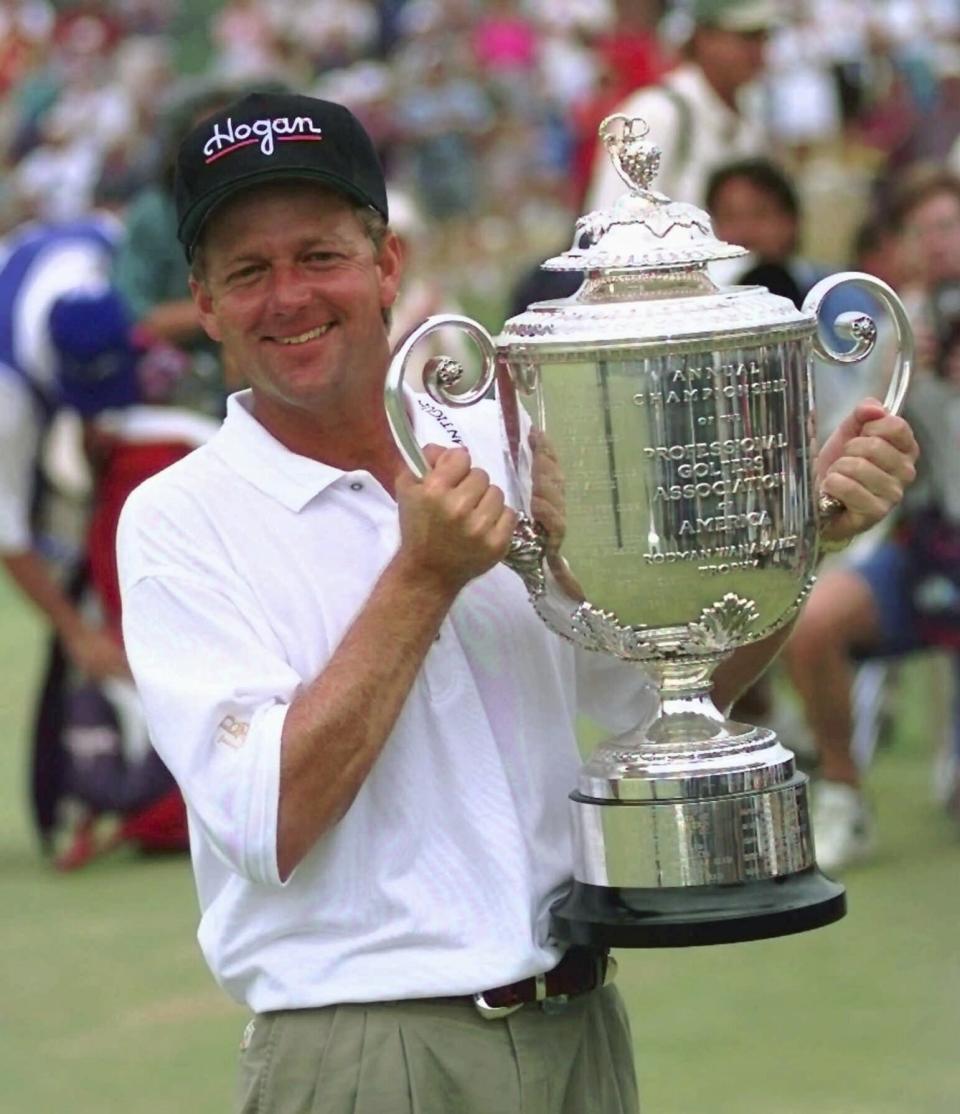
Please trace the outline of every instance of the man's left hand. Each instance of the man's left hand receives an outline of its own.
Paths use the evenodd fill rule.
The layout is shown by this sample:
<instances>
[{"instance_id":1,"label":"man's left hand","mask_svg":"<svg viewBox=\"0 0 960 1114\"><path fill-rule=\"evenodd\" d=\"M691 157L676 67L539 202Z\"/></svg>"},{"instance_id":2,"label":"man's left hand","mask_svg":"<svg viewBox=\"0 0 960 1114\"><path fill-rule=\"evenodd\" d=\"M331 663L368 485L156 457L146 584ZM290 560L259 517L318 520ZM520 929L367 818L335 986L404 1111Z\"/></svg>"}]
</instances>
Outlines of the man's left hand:
<instances>
[{"instance_id":1,"label":"man's left hand","mask_svg":"<svg viewBox=\"0 0 960 1114\"><path fill-rule=\"evenodd\" d=\"M834 430L816 459L816 473L820 491L836 498L845 509L823 524L821 535L825 540L834 542L848 540L870 528L885 517L901 501L905 489L916 477L915 463L920 452L911 428L903 418L890 414L876 399L866 399Z\"/></svg>"},{"instance_id":2,"label":"man's left hand","mask_svg":"<svg viewBox=\"0 0 960 1114\"><path fill-rule=\"evenodd\" d=\"M569 597L579 603L585 598L583 590L560 551L565 536L566 524L565 481L556 451L544 432L533 429L529 435L529 443L532 451L530 512L543 531L547 563L558 584Z\"/></svg>"}]
</instances>

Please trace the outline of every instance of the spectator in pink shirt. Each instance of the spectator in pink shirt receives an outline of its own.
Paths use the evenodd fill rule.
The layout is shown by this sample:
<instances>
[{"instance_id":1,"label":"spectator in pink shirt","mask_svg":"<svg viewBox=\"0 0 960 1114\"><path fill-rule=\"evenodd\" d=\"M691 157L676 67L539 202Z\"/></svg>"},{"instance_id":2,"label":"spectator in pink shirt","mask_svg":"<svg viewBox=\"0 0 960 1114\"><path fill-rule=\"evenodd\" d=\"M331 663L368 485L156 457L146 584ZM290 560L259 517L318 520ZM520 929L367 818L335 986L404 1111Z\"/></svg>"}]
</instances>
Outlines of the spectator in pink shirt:
<instances>
[{"instance_id":1,"label":"spectator in pink shirt","mask_svg":"<svg viewBox=\"0 0 960 1114\"><path fill-rule=\"evenodd\" d=\"M477 23L473 38L473 48L477 61L482 68L493 75L505 76L509 74L528 73L535 68L537 60L538 36L536 28L517 11L517 7L513 0L495 0L489 6L489 10Z\"/></svg>"}]
</instances>

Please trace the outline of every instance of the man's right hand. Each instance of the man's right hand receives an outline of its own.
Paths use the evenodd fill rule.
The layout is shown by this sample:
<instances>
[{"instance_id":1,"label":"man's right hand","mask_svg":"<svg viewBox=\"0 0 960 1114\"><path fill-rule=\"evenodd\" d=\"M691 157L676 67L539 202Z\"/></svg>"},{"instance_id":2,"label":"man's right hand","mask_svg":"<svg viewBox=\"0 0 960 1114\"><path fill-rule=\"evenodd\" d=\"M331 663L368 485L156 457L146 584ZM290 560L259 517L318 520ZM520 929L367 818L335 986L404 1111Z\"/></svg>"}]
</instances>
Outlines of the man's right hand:
<instances>
[{"instance_id":1,"label":"man's right hand","mask_svg":"<svg viewBox=\"0 0 960 1114\"><path fill-rule=\"evenodd\" d=\"M457 592L470 580L489 570L507 554L516 520L516 513L505 505L503 492L490 482L487 472L472 466L468 450L428 445L423 451L431 470L423 480L418 480L406 469L397 478L396 493L400 517L401 543L398 558L408 560L418 576L435 577L441 589Z\"/></svg>"}]
</instances>

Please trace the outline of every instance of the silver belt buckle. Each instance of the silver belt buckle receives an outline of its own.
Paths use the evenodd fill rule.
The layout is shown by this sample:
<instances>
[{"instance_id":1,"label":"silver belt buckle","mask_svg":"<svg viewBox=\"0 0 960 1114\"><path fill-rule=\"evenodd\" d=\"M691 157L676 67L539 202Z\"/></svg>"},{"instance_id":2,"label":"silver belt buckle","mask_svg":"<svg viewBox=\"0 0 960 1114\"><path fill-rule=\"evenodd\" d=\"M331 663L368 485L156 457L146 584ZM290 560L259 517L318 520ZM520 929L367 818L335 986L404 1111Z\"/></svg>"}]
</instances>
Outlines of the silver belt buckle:
<instances>
[{"instance_id":1,"label":"silver belt buckle","mask_svg":"<svg viewBox=\"0 0 960 1114\"><path fill-rule=\"evenodd\" d=\"M472 995L474 1005L477 1011L484 1020L492 1021L502 1019L519 1010L523 1007L524 1003L498 1007L492 1006L486 1001L483 992Z\"/></svg>"}]
</instances>

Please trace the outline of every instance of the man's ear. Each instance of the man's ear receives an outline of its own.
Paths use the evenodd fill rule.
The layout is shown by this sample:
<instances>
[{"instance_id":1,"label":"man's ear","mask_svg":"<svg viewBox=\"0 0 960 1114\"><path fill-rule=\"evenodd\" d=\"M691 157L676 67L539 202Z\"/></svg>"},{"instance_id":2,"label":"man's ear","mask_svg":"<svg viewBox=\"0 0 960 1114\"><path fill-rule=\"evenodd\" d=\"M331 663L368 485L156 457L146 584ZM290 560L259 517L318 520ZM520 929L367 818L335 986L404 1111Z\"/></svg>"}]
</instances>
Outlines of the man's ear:
<instances>
[{"instance_id":1,"label":"man's ear","mask_svg":"<svg viewBox=\"0 0 960 1114\"><path fill-rule=\"evenodd\" d=\"M380 302L383 309L389 308L396 300L403 268L404 251L399 237L393 231L388 231L381 246L377 261L377 266L380 282Z\"/></svg>"},{"instance_id":2,"label":"man's ear","mask_svg":"<svg viewBox=\"0 0 960 1114\"><path fill-rule=\"evenodd\" d=\"M189 289L198 313L201 325L211 339L218 342L222 340L213 310L213 299L207 285L190 276L189 281Z\"/></svg>"}]
</instances>

